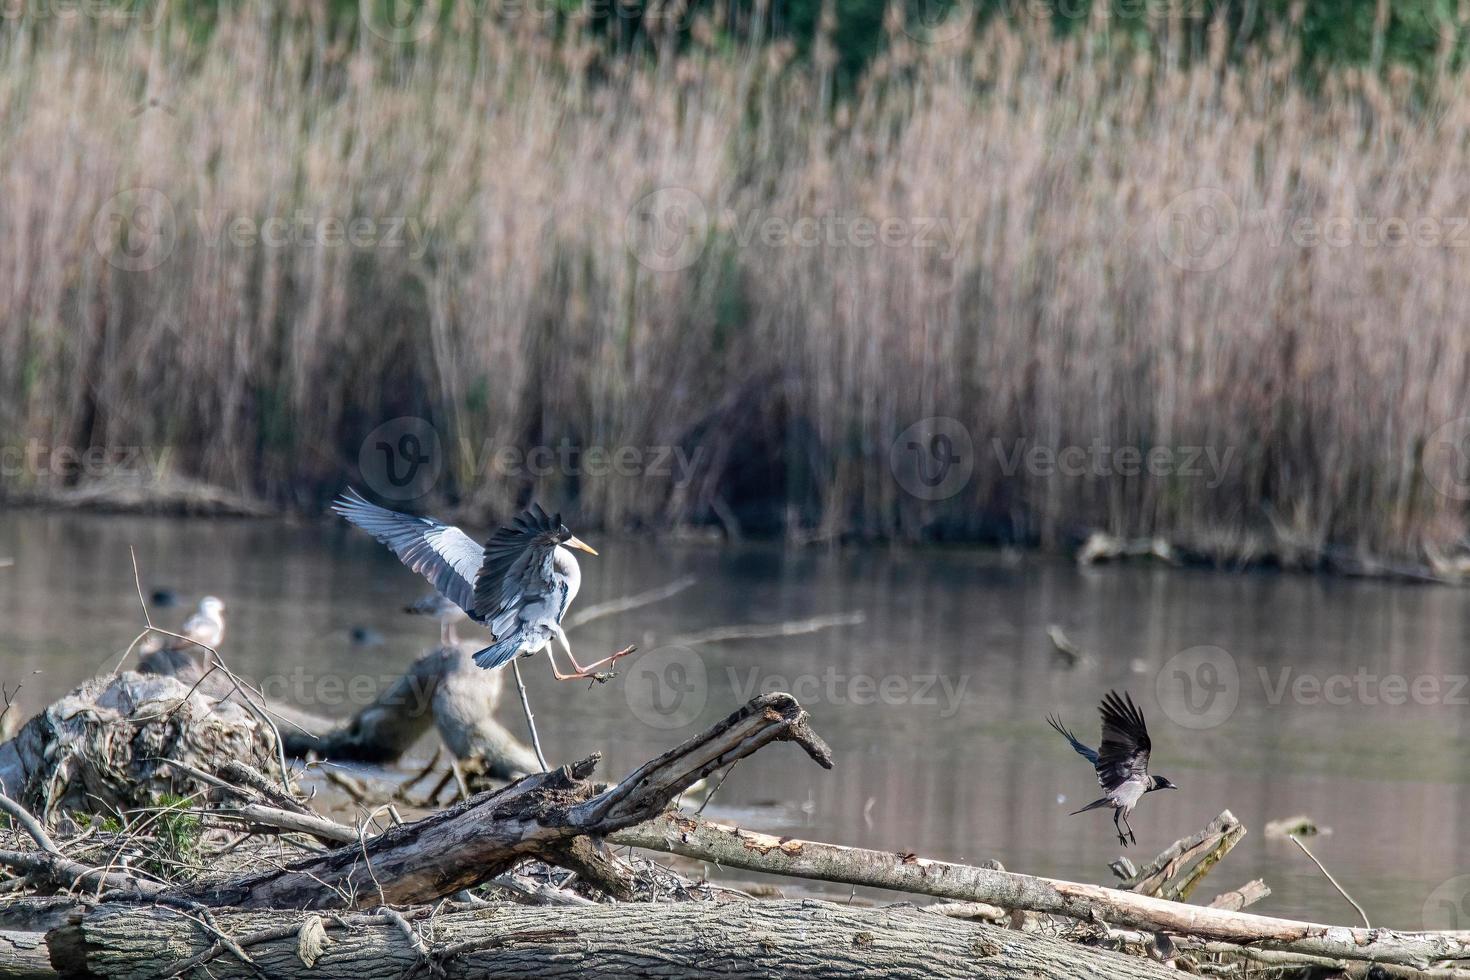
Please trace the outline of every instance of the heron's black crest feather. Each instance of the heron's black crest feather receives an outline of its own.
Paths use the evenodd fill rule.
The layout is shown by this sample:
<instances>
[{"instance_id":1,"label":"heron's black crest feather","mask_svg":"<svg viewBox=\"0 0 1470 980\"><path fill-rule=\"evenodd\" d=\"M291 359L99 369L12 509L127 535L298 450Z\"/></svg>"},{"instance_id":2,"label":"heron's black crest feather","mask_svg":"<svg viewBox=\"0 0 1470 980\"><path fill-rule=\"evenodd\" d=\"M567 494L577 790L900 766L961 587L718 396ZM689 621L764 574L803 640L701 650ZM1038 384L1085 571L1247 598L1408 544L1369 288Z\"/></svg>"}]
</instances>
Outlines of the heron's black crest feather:
<instances>
[{"instance_id":1,"label":"heron's black crest feather","mask_svg":"<svg viewBox=\"0 0 1470 980\"><path fill-rule=\"evenodd\" d=\"M503 609L519 587L515 580L525 577L528 570L539 570L546 566L546 573L542 577L549 581L549 562L556 546L571 537L570 531L562 524L560 514L551 517L534 501L530 507L515 517L509 525L500 527L491 535L484 548L484 558L475 582L473 615L483 622L489 622Z\"/></svg>"}]
</instances>

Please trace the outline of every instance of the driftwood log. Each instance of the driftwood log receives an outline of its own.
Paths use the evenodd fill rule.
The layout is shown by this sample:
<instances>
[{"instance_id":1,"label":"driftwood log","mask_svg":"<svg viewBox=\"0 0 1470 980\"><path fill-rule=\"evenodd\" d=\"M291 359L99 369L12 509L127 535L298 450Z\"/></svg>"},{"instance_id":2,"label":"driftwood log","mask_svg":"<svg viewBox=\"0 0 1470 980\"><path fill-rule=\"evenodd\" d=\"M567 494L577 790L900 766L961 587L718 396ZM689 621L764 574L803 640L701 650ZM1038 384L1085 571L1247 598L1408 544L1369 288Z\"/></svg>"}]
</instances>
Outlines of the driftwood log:
<instances>
[{"instance_id":1,"label":"driftwood log","mask_svg":"<svg viewBox=\"0 0 1470 980\"><path fill-rule=\"evenodd\" d=\"M1333 926L1268 917L1217 907L1197 906L1103 886L1062 881L921 858L913 855L771 836L672 812L613 835L613 843L669 852L730 867L902 891L1020 911L1040 913L1236 945L1335 959L1385 962L1421 968L1440 960L1470 960L1470 932L1416 932ZM1212 828L1238 840L1234 818L1226 812Z\"/></svg>"},{"instance_id":2,"label":"driftwood log","mask_svg":"<svg viewBox=\"0 0 1470 980\"><path fill-rule=\"evenodd\" d=\"M188 913L161 907L103 906L48 937L52 961L68 975L136 980L171 975L186 963L205 967L184 975L292 980L429 975L436 969L449 978L709 977L730 980L794 975L817 978L967 978L971 980L1102 977L1112 980L1160 979L1178 974L1146 959L1097 950L1052 938L950 919L910 907L858 908L817 901L779 901L535 907L504 905L468 912L444 912L413 921L377 913L324 917L274 912L218 912L212 925L232 938L251 964L218 944L216 935Z\"/></svg>"},{"instance_id":3,"label":"driftwood log","mask_svg":"<svg viewBox=\"0 0 1470 980\"><path fill-rule=\"evenodd\" d=\"M493 718L505 684L503 671L486 671L473 664L474 643L435 648L418 657L398 680L344 724L316 736L300 731L283 733L287 753L301 758L311 753L324 759L378 763L395 762L434 726L456 759L480 761L486 774L499 779L515 778L540 769L533 751Z\"/></svg>"},{"instance_id":4,"label":"driftwood log","mask_svg":"<svg viewBox=\"0 0 1470 980\"><path fill-rule=\"evenodd\" d=\"M602 837L654 817L691 784L775 741L794 741L822 766L831 768L831 752L808 725L806 713L791 695L775 694L755 699L706 732L657 757L600 794L588 780L599 757L546 773L530 775L500 790L483 793L455 807L324 854L256 874L174 892L171 897L217 907L297 909L359 908L433 901L492 879L528 857L563 863L577 838ZM582 854L574 862L580 868L596 855Z\"/></svg>"},{"instance_id":5,"label":"driftwood log","mask_svg":"<svg viewBox=\"0 0 1470 980\"><path fill-rule=\"evenodd\" d=\"M59 809L71 812L110 812L155 804L162 793L188 795L204 788L185 773L167 764L173 759L195 768L210 769L216 759L233 758L263 769L275 767L275 735L271 728L238 700L220 700L173 677L127 672L91 679L32 718L0 750L0 791L45 818Z\"/></svg>"}]
</instances>

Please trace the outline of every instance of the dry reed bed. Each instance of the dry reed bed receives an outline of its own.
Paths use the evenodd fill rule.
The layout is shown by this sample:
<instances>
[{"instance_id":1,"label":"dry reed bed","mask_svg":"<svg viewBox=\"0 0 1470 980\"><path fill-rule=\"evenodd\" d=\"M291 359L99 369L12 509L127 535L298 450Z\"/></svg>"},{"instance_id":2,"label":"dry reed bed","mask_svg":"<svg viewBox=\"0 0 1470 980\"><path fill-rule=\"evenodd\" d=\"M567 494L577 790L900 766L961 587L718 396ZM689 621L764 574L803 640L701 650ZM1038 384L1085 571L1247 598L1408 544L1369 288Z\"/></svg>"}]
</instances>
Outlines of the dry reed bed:
<instances>
[{"instance_id":1,"label":"dry reed bed","mask_svg":"<svg viewBox=\"0 0 1470 980\"><path fill-rule=\"evenodd\" d=\"M1008 534L1055 544L1083 525L1172 538L1230 557L1335 544L1413 557L1454 548L1464 534L1464 505L1424 478L1435 431L1467 410L1470 215L1469 95L1456 77L1413 91L1409 80L1340 74L1308 93L1287 49L1185 66L1112 56L1086 37L1061 43L1000 27L974 45L919 45L900 34L852 99L832 105L830 77L781 46L731 53L707 44L613 61L577 37L553 45L536 24L472 21L420 44L338 44L319 24L229 12L208 39L80 22L8 25L0 65L0 442L173 446L175 465L209 480L296 504L319 501L376 423L402 413L431 417L452 451L444 489L498 514L527 489L527 474L484 466L484 445L681 446L698 461L694 473L548 474L537 491L610 526L710 520L712 503L818 535ZM894 478L889 449L904 428L929 415L958 418L973 438L973 474L952 497L926 502ZM1020 439L1037 446L1171 447L1176 471L1192 447L1213 447L1221 471L1131 477L1127 457L1088 455L1103 472L1071 476L1002 465ZM367 219L380 236L406 220L402 244L244 244L221 239L221 218ZM685 249L665 272L628 215L660 188L708 216L708 235L678 239L680 212L654 214ZM161 194L123 197L135 227L164 221L164 258L105 223L113 194L141 186ZM1359 218L1347 246L1290 234L1293 219ZM821 246L763 239L761 221L825 220ZM1385 241L1382 221L1435 221L1439 243ZM846 221L897 219L896 243L859 245Z\"/></svg>"}]
</instances>

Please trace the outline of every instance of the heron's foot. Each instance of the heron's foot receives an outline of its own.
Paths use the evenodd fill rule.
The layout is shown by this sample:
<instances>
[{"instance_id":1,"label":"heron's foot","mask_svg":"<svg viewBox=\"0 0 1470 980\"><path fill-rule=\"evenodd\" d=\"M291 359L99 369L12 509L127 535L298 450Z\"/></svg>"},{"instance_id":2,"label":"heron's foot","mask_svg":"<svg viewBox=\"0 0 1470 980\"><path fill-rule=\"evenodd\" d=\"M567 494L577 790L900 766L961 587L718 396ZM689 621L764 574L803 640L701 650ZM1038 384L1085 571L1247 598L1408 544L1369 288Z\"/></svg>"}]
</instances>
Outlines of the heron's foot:
<instances>
[{"instance_id":1,"label":"heron's foot","mask_svg":"<svg viewBox=\"0 0 1470 980\"><path fill-rule=\"evenodd\" d=\"M595 668L611 663L636 651L636 645L630 645L606 658L585 666L575 665L577 669L569 674L563 674L556 667L553 660L553 672L556 680L586 679L595 682L604 682L616 675L611 671L598 673Z\"/></svg>"},{"instance_id":2,"label":"heron's foot","mask_svg":"<svg viewBox=\"0 0 1470 980\"><path fill-rule=\"evenodd\" d=\"M1122 833L1119 833L1118 838L1120 845L1126 847L1129 845L1129 840L1127 836Z\"/></svg>"},{"instance_id":3,"label":"heron's foot","mask_svg":"<svg viewBox=\"0 0 1470 980\"><path fill-rule=\"evenodd\" d=\"M1127 832L1131 842L1135 845L1137 844L1136 837L1131 829Z\"/></svg>"}]
</instances>

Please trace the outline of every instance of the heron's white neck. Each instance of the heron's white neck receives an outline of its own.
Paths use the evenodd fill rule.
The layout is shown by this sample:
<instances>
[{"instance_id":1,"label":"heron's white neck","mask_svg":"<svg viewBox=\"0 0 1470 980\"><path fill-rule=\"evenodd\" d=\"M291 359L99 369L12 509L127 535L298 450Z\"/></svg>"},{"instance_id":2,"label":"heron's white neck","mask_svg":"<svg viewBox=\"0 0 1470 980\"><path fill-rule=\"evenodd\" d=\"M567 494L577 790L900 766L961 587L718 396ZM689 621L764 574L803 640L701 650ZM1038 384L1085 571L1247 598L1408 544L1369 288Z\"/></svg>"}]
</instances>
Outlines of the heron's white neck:
<instances>
[{"instance_id":1,"label":"heron's white neck","mask_svg":"<svg viewBox=\"0 0 1470 980\"><path fill-rule=\"evenodd\" d=\"M579 565L575 557L569 549L558 545L553 551L553 572L556 577L565 581L568 592L568 602L575 597L580 587L580 570Z\"/></svg>"}]
</instances>

